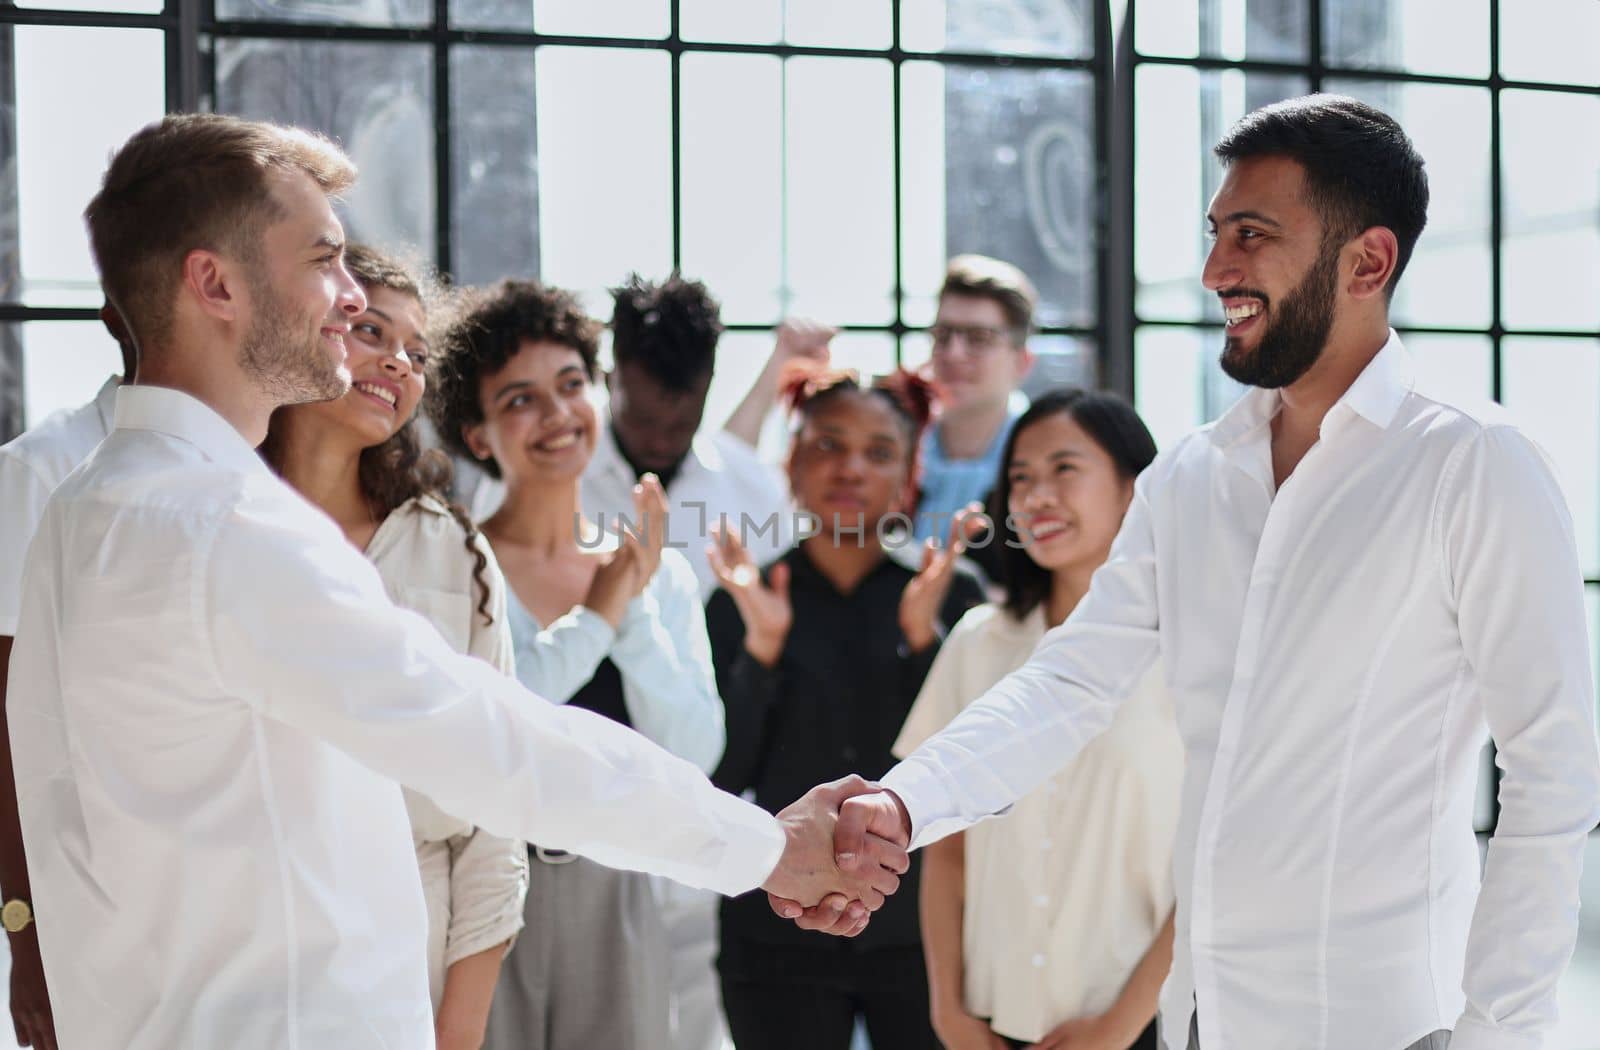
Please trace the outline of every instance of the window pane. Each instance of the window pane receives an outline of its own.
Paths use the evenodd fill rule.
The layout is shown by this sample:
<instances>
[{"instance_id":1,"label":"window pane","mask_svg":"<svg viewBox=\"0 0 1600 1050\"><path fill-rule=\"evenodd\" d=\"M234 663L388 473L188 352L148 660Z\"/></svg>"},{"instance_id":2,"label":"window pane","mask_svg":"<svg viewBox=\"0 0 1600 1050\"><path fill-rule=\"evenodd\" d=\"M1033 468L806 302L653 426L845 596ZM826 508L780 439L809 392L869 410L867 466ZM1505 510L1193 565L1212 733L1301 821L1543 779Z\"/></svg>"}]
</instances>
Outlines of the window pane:
<instances>
[{"instance_id":1,"label":"window pane","mask_svg":"<svg viewBox=\"0 0 1600 1050\"><path fill-rule=\"evenodd\" d=\"M1448 404L1465 407L1489 402L1493 398L1492 377L1493 347L1489 336L1417 333L1402 333L1402 340L1413 361L1418 391Z\"/></svg>"},{"instance_id":2,"label":"window pane","mask_svg":"<svg viewBox=\"0 0 1600 1050\"><path fill-rule=\"evenodd\" d=\"M890 48L892 41L891 0L806 0L802 2L784 1L785 41L796 45L884 49Z\"/></svg>"},{"instance_id":3,"label":"window pane","mask_svg":"<svg viewBox=\"0 0 1600 1050\"><path fill-rule=\"evenodd\" d=\"M900 359L902 367L919 372L931 364L931 338L926 331L912 331L904 334L900 341Z\"/></svg>"},{"instance_id":4,"label":"window pane","mask_svg":"<svg viewBox=\"0 0 1600 1050\"><path fill-rule=\"evenodd\" d=\"M1503 295L1502 318L1506 327L1600 329L1600 295L1595 294L1600 266L1600 98L1529 90L1502 92L1503 249L1502 256ZM1551 150L1559 143L1559 156Z\"/></svg>"},{"instance_id":5,"label":"window pane","mask_svg":"<svg viewBox=\"0 0 1600 1050\"><path fill-rule=\"evenodd\" d=\"M783 315L783 67L778 57L755 55L688 54L682 60L680 148L682 207L682 262L685 272L705 281L722 303L725 323L776 323Z\"/></svg>"},{"instance_id":6,"label":"window pane","mask_svg":"<svg viewBox=\"0 0 1600 1050\"><path fill-rule=\"evenodd\" d=\"M1224 71L1202 71L1177 67L1143 66L1136 71L1135 210L1136 309L1141 318L1222 320L1215 296L1201 287L1200 276L1209 244L1203 215L1222 178L1222 169L1210 152L1215 143L1246 111L1310 91L1306 78Z\"/></svg>"},{"instance_id":7,"label":"window pane","mask_svg":"<svg viewBox=\"0 0 1600 1050\"><path fill-rule=\"evenodd\" d=\"M702 427L721 427L748 391L771 355L775 338L771 331L730 331L723 334L718 342L713 378L708 392ZM711 287L714 295L718 289Z\"/></svg>"},{"instance_id":8,"label":"window pane","mask_svg":"<svg viewBox=\"0 0 1600 1050\"><path fill-rule=\"evenodd\" d=\"M122 371L120 348L99 321L43 321L3 324L3 344L10 345L20 337L23 369L22 382L24 419L26 426L33 426L54 412L80 406L93 399L107 378Z\"/></svg>"},{"instance_id":9,"label":"window pane","mask_svg":"<svg viewBox=\"0 0 1600 1050\"><path fill-rule=\"evenodd\" d=\"M1087 57L1093 54L1093 8L1090 0L1034 0L1030 2L998 4L981 0L901 0L901 47L913 51L943 51Z\"/></svg>"},{"instance_id":10,"label":"window pane","mask_svg":"<svg viewBox=\"0 0 1600 1050\"><path fill-rule=\"evenodd\" d=\"M1519 424L1552 458L1572 512L1582 572L1587 578L1600 574L1600 465L1600 426L1596 406L1600 404L1600 340L1567 338L1548 339L1507 337L1502 343L1503 399Z\"/></svg>"},{"instance_id":11,"label":"window pane","mask_svg":"<svg viewBox=\"0 0 1600 1050\"><path fill-rule=\"evenodd\" d=\"M432 0L284 0L216 0L216 16L224 20L251 20L329 24L354 24L392 27L431 25L433 10Z\"/></svg>"},{"instance_id":12,"label":"window pane","mask_svg":"<svg viewBox=\"0 0 1600 1050\"><path fill-rule=\"evenodd\" d=\"M1001 70L907 62L903 74L903 257L907 320L920 325L931 321L947 255L975 252L1008 260L1025 270L1041 293L1037 322L1049 326L1088 326L1094 324L1096 287L1094 86L1090 74L1063 70Z\"/></svg>"},{"instance_id":13,"label":"window pane","mask_svg":"<svg viewBox=\"0 0 1600 1050\"><path fill-rule=\"evenodd\" d=\"M657 39L667 37L670 27L668 0L501 0L451 0L451 25L458 28L534 31L551 35L619 37Z\"/></svg>"},{"instance_id":14,"label":"window pane","mask_svg":"<svg viewBox=\"0 0 1600 1050\"><path fill-rule=\"evenodd\" d=\"M459 28L494 29L518 31L531 31L533 26L532 0L450 0L450 18L452 27Z\"/></svg>"},{"instance_id":15,"label":"window pane","mask_svg":"<svg viewBox=\"0 0 1600 1050\"><path fill-rule=\"evenodd\" d=\"M750 43L775 43L782 39L784 26L782 0L680 0L680 35L687 40Z\"/></svg>"},{"instance_id":16,"label":"window pane","mask_svg":"<svg viewBox=\"0 0 1600 1050\"><path fill-rule=\"evenodd\" d=\"M1136 48L1144 54L1186 57L1202 56L1232 59L1304 60L1307 54L1308 20L1306 0L1191 0L1140 0L1136 9Z\"/></svg>"},{"instance_id":17,"label":"window pane","mask_svg":"<svg viewBox=\"0 0 1600 1050\"><path fill-rule=\"evenodd\" d=\"M1390 314L1396 323L1488 328L1492 321L1492 262L1490 222L1490 94L1486 89L1331 79L1324 85L1327 91L1351 95L1389 113L1403 126L1426 161L1430 195L1426 227L1396 291Z\"/></svg>"},{"instance_id":18,"label":"window pane","mask_svg":"<svg viewBox=\"0 0 1600 1050\"><path fill-rule=\"evenodd\" d=\"M667 0L543 0L536 0L534 5L535 27L538 32L559 35L587 35L665 38L671 30Z\"/></svg>"},{"instance_id":19,"label":"window pane","mask_svg":"<svg viewBox=\"0 0 1600 1050\"><path fill-rule=\"evenodd\" d=\"M84 10L125 14L160 14L163 9L163 0L22 0L13 6L24 9L55 10Z\"/></svg>"},{"instance_id":20,"label":"window pane","mask_svg":"<svg viewBox=\"0 0 1600 1050\"><path fill-rule=\"evenodd\" d=\"M1094 343L1091 339L1059 334L1036 334L1029 340L1028 347L1035 355L1035 363L1021 386L1022 393L1030 400L1050 390L1071 386L1090 388L1096 387L1097 363ZM901 342L901 364L908 369L919 370L931 364L931 339L926 331L912 331L903 336Z\"/></svg>"},{"instance_id":21,"label":"window pane","mask_svg":"<svg viewBox=\"0 0 1600 1050\"><path fill-rule=\"evenodd\" d=\"M1035 363L1021 385L1022 392L1031 400L1049 391L1065 387L1095 388L1096 384L1097 366L1094 341L1077 337L1053 334L1040 334L1032 337L1028 344L1035 355Z\"/></svg>"},{"instance_id":22,"label":"window pane","mask_svg":"<svg viewBox=\"0 0 1600 1050\"><path fill-rule=\"evenodd\" d=\"M542 275L550 282L580 292L586 307L598 316L610 317L611 301L606 289L620 283L632 270L657 279L667 273L672 263L671 214L669 64L666 52L601 48L548 47L538 50L537 69L540 246Z\"/></svg>"},{"instance_id":23,"label":"window pane","mask_svg":"<svg viewBox=\"0 0 1600 1050\"><path fill-rule=\"evenodd\" d=\"M856 370L860 375L863 382L870 383L873 378L891 373L896 367L896 340L892 334L881 332L849 331L838 334L833 340L831 359L833 366Z\"/></svg>"},{"instance_id":24,"label":"window pane","mask_svg":"<svg viewBox=\"0 0 1600 1050\"><path fill-rule=\"evenodd\" d=\"M14 94L15 139L0 138L0 300L36 305L97 307L103 302L81 213L98 189L110 153L141 127L160 118L165 108L163 34L155 29L8 27L10 48L0 52L0 77Z\"/></svg>"},{"instance_id":25,"label":"window pane","mask_svg":"<svg viewBox=\"0 0 1600 1050\"><path fill-rule=\"evenodd\" d=\"M1135 406L1162 450L1168 449L1191 430L1219 416L1247 390L1223 374L1217 363L1223 340L1221 329L1141 326L1135 334Z\"/></svg>"},{"instance_id":26,"label":"window pane","mask_svg":"<svg viewBox=\"0 0 1600 1050\"><path fill-rule=\"evenodd\" d=\"M412 252L432 259L436 244L432 50L425 45L276 40L219 39L216 43L217 110L316 129L339 141L361 172L357 183L336 207L349 237L389 251Z\"/></svg>"},{"instance_id":27,"label":"window pane","mask_svg":"<svg viewBox=\"0 0 1600 1050\"><path fill-rule=\"evenodd\" d=\"M1585 587L1585 601L1586 615L1590 644L1590 655L1597 682L1596 695L1600 698L1600 585L1588 584ZM1600 699L1597 700L1597 707L1600 707Z\"/></svg>"},{"instance_id":28,"label":"window pane","mask_svg":"<svg viewBox=\"0 0 1600 1050\"><path fill-rule=\"evenodd\" d=\"M797 58L788 61L785 72L788 107L786 123L786 215L792 312L836 323L885 324L894 318L893 141L891 65L886 61L849 58Z\"/></svg>"},{"instance_id":29,"label":"window pane","mask_svg":"<svg viewBox=\"0 0 1600 1050\"><path fill-rule=\"evenodd\" d=\"M686 40L750 43L787 43L805 46L887 49L892 45L891 0L680 0L680 33ZM589 0L568 0L577 3Z\"/></svg>"},{"instance_id":30,"label":"window pane","mask_svg":"<svg viewBox=\"0 0 1600 1050\"><path fill-rule=\"evenodd\" d=\"M1507 79L1595 85L1600 85L1600 65L1595 57L1600 54L1600 5L1583 0L1500 0L1500 74Z\"/></svg>"},{"instance_id":31,"label":"window pane","mask_svg":"<svg viewBox=\"0 0 1600 1050\"><path fill-rule=\"evenodd\" d=\"M504 276L534 277L539 273L538 170L536 147L535 71L534 49L458 45L451 48L452 188L453 269L456 280L463 284L487 283Z\"/></svg>"},{"instance_id":32,"label":"window pane","mask_svg":"<svg viewBox=\"0 0 1600 1050\"><path fill-rule=\"evenodd\" d=\"M1324 55L1334 65L1470 77L1489 76L1489 0L1387 0L1383 3L1323 3L1322 8Z\"/></svg>"}]
</instances>

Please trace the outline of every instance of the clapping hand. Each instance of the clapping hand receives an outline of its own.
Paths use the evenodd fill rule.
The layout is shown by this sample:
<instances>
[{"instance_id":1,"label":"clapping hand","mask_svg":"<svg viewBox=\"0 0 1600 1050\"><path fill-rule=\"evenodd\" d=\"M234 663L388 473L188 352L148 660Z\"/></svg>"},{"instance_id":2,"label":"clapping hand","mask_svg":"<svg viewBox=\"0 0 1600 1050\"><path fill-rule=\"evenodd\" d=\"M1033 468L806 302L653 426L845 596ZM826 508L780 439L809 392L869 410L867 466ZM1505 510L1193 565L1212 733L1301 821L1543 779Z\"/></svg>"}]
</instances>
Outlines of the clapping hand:
<instances>
[{"instance_id":1,"label":"clapping hand","mask_svg":"<svg viewBox=\"0 0 1600 1050\"><path fill-rule=\"evenodd\" d=\"M765 884L773 911L803 928L853 937L866 927L869 918L899 886L899 878L908 868L909 822L895 797L855 775L815 788L778 814L786 836L786 847L780 862ZM870 799L887 799L887 805L851 804Z\"/></svg>"},{"instance_id":2,"label":"clapping hand","mask_svg":"<svg viewBox=\"0 0 1600 1050\"><path fill-rule=\"evenodd\" d=\"M597 613L615 628L620 625L629 602L643 592L659 566L666 535L666 518L668 506L663 488L654 474L646 474L634 488L635 517L630 527L618 527L619 546L596 569L583 604Z\"/></svg>"},{"instance_id":3,"label":"clapping hand","mask_svg":"<svg viewBox=\"0 0 1600 1050\"><path fill-rule=\"evenodd\" d=\"M713 531L713 542L707 546L708 561L723 588L733 600L745 626L744 647L751 656L766 667L776 666L793 621L793 613L789 595L789 567L780 561L771 568L768 583L763 583L755 561L732 530L719 526Z\"/></svg>"},{"instance_id":4,"label":"clapping hand","mask_svg":"<svg viewBox=\"0 0 1600 1050\"><path fill-rule=\"evenodd\" d=\"M906 586L902 594L898 614L899 624L908 644L913 651L922 651L937 641L940 610L949 592L957 562L964 550L969 520L982 509L972 503L953 517L947 543L942 549L937 547L932 538L926 541L919 572Z\"/></svg>"}]
</instances>

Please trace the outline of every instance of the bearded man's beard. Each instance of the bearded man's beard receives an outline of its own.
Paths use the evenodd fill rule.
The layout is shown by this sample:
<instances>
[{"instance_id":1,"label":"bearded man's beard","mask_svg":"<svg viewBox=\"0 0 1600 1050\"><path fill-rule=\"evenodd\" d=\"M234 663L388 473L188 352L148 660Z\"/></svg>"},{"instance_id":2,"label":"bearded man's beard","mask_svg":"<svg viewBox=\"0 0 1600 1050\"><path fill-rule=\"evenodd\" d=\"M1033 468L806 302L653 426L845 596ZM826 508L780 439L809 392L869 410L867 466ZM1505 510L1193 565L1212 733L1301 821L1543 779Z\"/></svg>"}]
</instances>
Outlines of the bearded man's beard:
<instances>
[{"instance_id":1,"label":"bearded man's beard","mask_svg":"<svg viewBox=\"0 0 1600 1050\"><path fill-rule=\"evenodd\" d=\"M253 273L250 279L250 293L255 312L240 351L240 362L245 372L280 406L329 400L342 396L350 387L349 375L332 359L322 337L320 322L312 329L310 319L295 317L286 300L275 291L262 275Z\"/></svg>"},{"instance_id":2,"label":"bearded man's beard","mask_svg":"<svg viewBox=\"0 0 1600 1050\"><path fill-rule=\"evenodd\" d=\"M1223 372L1236 381L1254 387L1277 389L1291 385L1305 374L1320 357L1332 327L1338 275L1339 244L1327 245L1297 286L1283 298L1281 307L1268 313L1267 326L1261 334L1254 350L1247 350L1236 337L1227 337L1219 362Z\"/></svg>"}]
</instances>

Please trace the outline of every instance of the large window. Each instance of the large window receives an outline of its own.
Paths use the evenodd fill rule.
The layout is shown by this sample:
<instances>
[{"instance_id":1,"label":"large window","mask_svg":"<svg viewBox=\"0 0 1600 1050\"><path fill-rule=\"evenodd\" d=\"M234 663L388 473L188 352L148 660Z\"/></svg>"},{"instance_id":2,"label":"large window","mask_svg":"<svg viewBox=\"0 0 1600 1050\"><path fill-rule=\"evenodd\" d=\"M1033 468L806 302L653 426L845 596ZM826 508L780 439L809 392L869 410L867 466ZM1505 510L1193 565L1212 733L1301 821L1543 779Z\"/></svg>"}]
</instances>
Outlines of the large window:
<instances>
[{"instance_id":1,"label":"large window","mask_svg":"<svg viewBox=\"0 0 1600 1050\"><path fill-rule=\"evenodd\" d=\"M92 324L98 292L77 215L92 194L108 149L164 108L200 107L317 127L341 141L363 173L340 212L352 236L430 260L465 284L524 274L579 290L593 312L609 315L607 290L634 270L658 278L675 266L709 283L730 325L707 412L714 418L729 411L770 350L772 326L794 313L842 325L836 356L868 373L927 360L935 294L947 255L975 250L1017 261L1043 292L1040 382L1094 379L1103 317L1103 149L1111 32L1108 12L1090 0L167 0L47 0L50 9L0 7L9 48L0 60L0 82L14 92L0 137L9 175L0 188L0 251L18 263L0 286L10 365L23 369L19 420L86 399L117 358Z\"/></svg>"},{"instance_id":2,"label":"large window","mask_svg":"<svg viewBox=\"0 0 1600 1050\"><path fill-rule=\"evenodd\" d=\"M676 265L712 286L731 325L712 392L712 418L729 410L768 352L772 325L793 312L844 325L837 354L867 372L926 361L937 282L949 254L977 250L1018 262L1042 289L1043 359L1033 384L1098 379L1133 395L1162 444L1218 414L1239 392L1216 368L1220 314L1198 279L1207 245L1202 214L1221 177L1209 146L1249 108L1316 89L1351 93L1393 112L1414 136L1430 167L1431 218L1393 307L1425 382L1452 395L1502 399L1552 454L1573 507L1593 618L1600 621L1600 62L1600 5L1590 0L826 0L38 0L0 3L0 436L91 394L118 357L94 321L99 295L80 219L110 148L166 109L208 108L305 124L337 137L363 170L341 212L353 236L430 260L465 283L523 274L579 289L593 311L607 312L606 289L634 270L657 277Z\"/></svg>"}]
</instances>

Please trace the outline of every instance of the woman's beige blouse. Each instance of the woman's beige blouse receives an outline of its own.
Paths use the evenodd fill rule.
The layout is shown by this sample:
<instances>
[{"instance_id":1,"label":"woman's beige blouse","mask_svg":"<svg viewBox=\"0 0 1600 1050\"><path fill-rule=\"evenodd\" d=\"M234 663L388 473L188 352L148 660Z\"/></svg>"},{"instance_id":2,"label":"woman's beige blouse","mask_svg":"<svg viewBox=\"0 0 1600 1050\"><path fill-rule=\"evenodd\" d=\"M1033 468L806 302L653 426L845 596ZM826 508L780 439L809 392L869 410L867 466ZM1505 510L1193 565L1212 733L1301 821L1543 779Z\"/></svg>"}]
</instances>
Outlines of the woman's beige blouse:
<instances>
[{"instance_id":1,"label":"woman's beige blouse","mask_svg":"<svg viewBox=\"0 0 1600 1050\"><path fill-rule=\"evenodd\" d=\"M964 992L968 1012L988 1019L998 1033L1031 1043L1065 1020L1101 1013L1112 1005L1173 909L1172 849L1178 814L1184 754L1158 661L1119 710L1110 729L1083 749L1074 761L1004 816L985 821L966 831L966 880L963 931ZM893 751L903 758L1000 679L1023 664L1046 632L1042 607L1019 623L995 604L969 610L944 642Z\"/></svg>"},{"instance_id":2,"label":"woman's beige blouse","mask_svg":"<svg viewBox=\"0 0 1600 1050\"><path fill-rule=\"evenodd\" d=\"M521 928L528 875L526 845L520 841L497 837L447 814L422 795L404 788L428 908L430 993L436 1011L441 998L445 971L456 961L512 939ZM490 590L486 605L491 621L478 611L480 594L474 571L476 560L468 549L462 529L441 503L431 497L419 497L394 510L380 526L366 549L393 601L426 617L455 649L487 661L508 675L514 674L504 581L487 543L480 535L475 544L487 560L482 575Z\"/></svg>"}]
</instances>

